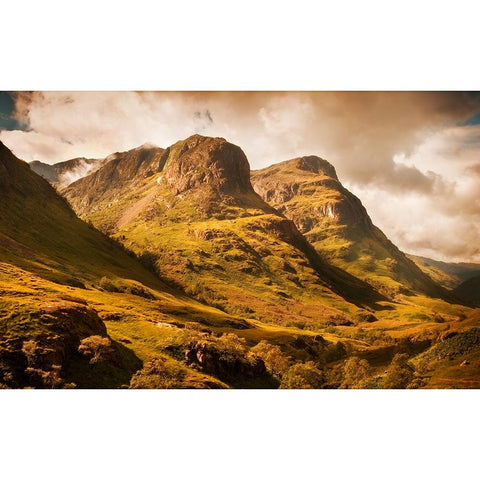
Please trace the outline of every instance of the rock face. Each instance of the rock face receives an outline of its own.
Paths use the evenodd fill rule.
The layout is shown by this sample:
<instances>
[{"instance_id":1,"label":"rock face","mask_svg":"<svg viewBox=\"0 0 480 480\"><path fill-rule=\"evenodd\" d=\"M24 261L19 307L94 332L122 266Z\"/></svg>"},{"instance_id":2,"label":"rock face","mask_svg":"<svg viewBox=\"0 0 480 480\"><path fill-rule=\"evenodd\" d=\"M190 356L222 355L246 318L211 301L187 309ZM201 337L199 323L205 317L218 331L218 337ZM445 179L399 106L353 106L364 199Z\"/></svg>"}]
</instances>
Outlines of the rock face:
<instances>
[{"instance_id":1,"label":"rock face","mask_svg":"<svg viewBox=\"0 0 480 480\"><path fill-rule=\"evenodd\" d=\"M195 203L197 214L206 217L213 215L228 215L228 208L233 207L256 209L260 213L274 213L273 209L263 201L254 191L250 181L250 168L247 158L241 149L222 138L214 138L195 135L178 142L165 150L165 165L158 185L166 190L162 193L164 197L173 196L169 201L172 205L178 199L185 200L191 203Z\"/></svg>"},{"instance_id":2,"label":"rock face","mask_svg":"<svg viewBox=\"0 0 480 480\"><path fill-rule=\"evenodd\" d=\"M252 181L255 191L267 202L293 220L302 233L307 233L324 221L352 228L359 226L369 229L373 227L371 220L359 199L353 195L341 185L333 166L325 160L315 156L307 156L281 163L252 173ZM305 204L299 204L300 197L304 197Z\"/></svg>"},{"instance_id":3,"label":"rock face","mask_svg":"<svg viewBox=\"0 0 480 480\"><path fill-rule=\"evenodd\" d=\"M255 191L266 201L294 222L297 227L314 246L317 252L338 266L367 281L388 296L411 290L435 296L446 296L447 292L437 285L395 246L388 239L372 222L361 201L341 184L333 166L323 159L313 156L307 156L280 163L252 173L252 181Z\"/></svg>"},{"instance_id":4,"label":"rock face","mask_svg":"<svg viewBox=\"0 0 480 480\"><path fill-rule=\"evenodd\" d=\"M224 138L212 138L195 135L168 148L166 152L167 157L162 179L173 191L177 195L193 188L207 187L213 192L226 195L247 194L254 194L250 181L250 168L246 156L239 147L229 143Z\"/></svg>"}]
</instances>

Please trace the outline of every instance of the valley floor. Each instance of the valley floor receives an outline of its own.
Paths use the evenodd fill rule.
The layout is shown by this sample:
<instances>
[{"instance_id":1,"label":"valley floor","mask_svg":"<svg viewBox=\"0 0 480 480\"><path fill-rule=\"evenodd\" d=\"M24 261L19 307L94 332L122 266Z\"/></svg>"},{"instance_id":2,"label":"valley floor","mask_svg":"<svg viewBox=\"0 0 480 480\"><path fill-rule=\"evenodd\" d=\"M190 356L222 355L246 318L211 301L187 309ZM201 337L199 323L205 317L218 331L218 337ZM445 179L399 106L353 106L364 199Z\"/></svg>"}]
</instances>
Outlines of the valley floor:
<instances>
[{"instance_id":1,"label":"valley floor","mask_svg":"<svg viewBox=\"0 0 480 480\"><path fill-rule=\"evenodd\" d=\"M82 288L56 283L7 263L0 263L0 316L1 322L0 365L4 387L154 388L480 388L480 310L419 296L397 298L395 302L385 302L382 309L374 313L378 320L342 326L326 325L320 317L315 328L301 328L262 322L226 313L188 298L144 287L138 290L122 291L105 282L104 288ZM77 323L67 331L59 330L56 322L68 317ZM102 331L102 321L107 331Z\"/></svg>"}]
</instances>

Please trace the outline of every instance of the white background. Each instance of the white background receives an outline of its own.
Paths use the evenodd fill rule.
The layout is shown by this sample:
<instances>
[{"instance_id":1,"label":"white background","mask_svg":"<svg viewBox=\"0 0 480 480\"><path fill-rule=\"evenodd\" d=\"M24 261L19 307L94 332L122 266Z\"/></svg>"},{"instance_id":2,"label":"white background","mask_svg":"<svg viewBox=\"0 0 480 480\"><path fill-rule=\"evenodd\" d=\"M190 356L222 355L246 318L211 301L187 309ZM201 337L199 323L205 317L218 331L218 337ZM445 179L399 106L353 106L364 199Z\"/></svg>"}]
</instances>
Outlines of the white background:
<instances>
[{"instance_id":1,"label":"white background","mask_svg":"<svg viewBox=\"0 0 480 480\"><path fill-rule=\"evenodd\" d=\"M363 1L309 2L263 2L177 1L171 5L143 1L102 3L98 0L77 2L43 1L2 4L0 36L0 90L403 90L452 90L479 89L478 44L478 14L474 2ZM478 476L478 391L326 391L302 392L230 391L226 392L0 391L0 474L5 478L196 478L327 478L470 478Z\"/></svg>"}]
</instances>

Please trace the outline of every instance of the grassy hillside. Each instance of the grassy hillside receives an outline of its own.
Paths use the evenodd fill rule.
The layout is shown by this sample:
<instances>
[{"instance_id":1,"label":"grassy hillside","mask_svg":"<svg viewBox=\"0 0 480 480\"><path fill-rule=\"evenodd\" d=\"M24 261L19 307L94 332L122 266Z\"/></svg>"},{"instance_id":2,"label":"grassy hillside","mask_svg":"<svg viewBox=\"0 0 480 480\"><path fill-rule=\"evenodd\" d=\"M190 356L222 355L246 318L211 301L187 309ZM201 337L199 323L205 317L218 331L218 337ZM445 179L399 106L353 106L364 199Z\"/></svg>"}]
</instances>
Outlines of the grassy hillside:
<instances>
[{"instance_id":1,"label":"grassy hillside","mask_svg":"<svg viewBox=\"0 0 480 480\"><path fill-rule=\"evenodd\" d=\"M457 286L453 292L457 297L476 306L480 306L480 275L470 278L464 282Z\"/></svg>"}]
</instances>

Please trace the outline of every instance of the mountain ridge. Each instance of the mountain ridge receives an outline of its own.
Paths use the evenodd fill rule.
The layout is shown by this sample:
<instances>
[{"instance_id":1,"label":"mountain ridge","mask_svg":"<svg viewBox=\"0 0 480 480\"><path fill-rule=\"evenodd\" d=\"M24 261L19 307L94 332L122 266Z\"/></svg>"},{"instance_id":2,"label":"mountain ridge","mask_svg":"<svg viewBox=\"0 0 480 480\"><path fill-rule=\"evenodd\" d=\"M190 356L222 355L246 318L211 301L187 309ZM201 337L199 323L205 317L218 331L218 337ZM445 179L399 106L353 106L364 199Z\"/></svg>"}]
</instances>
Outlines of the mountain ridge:
<instances>
[{"instance_id":1,"label":"mountain ridge","mask_svg":"<svg viewBox=\"0 0 480 480\"><path fill-rule=\"evenodd\" d=\"M314 246L318 252L338 266L367 281L384 293L391 296L403 291L405 287L431 295L447 297L448 293L441 288L398 249L373 223L361 201L340 183L334 167L321 157L307 156L284 161L252 173L252 182L256 191L283 214L288 218L292 219L299 229Z\"/></svg>"},{"instance_id":2,"label":"mountain ridge","mask_svg":"<svg viewBox=\"0 0 480 480\"><path fill-rule=\"evenodd\" d=\"M126 245L141 254L154 255L160 274L188 287L182 276L186 274L202 278L201 272L209 263L199 257L199 252L212 248L212 243L218 242L220 250L236 252L227 264L218 256L221 252L211 252L211 258L217 258L225 272L218 277L232 275L237 264L243 274L251 275L255 272L260 275L275 276L264 260L268 249L269 241L288 250L291 257L299 257L318 279L312 277L311 282L321 284L352 301L366 303L384 299L374 289L349 274L329 265L322 260L290 221L261 199L251 185L249 164L242 150L224 139L194 135L167 148L162 158L163 168L153 175L139 179L140 184L129 183L121 196L108 203L100 196L92 203L85 205L80 202L102 172L110 163L95 173L71 185L64 193L80 215L91 221L102 230L124 240ZM177 245L184 239L186 250L172 248L184 258L188 258L185 269L176 270L185 260L178 259L178 266L171 265L172 271L165 271L170 260L162 252L163 247L155 250L153 238L159 247L176 230L182 230L181 240L176 235ZM136 215L128 215L133 207ZM260 248L261 236L265 244ZM124 222L126 213L130 222ZM102 188L95 188L96 192L102 192ZM208 239L215 239L207 246Z\"/></svg>"}]
</instances>

